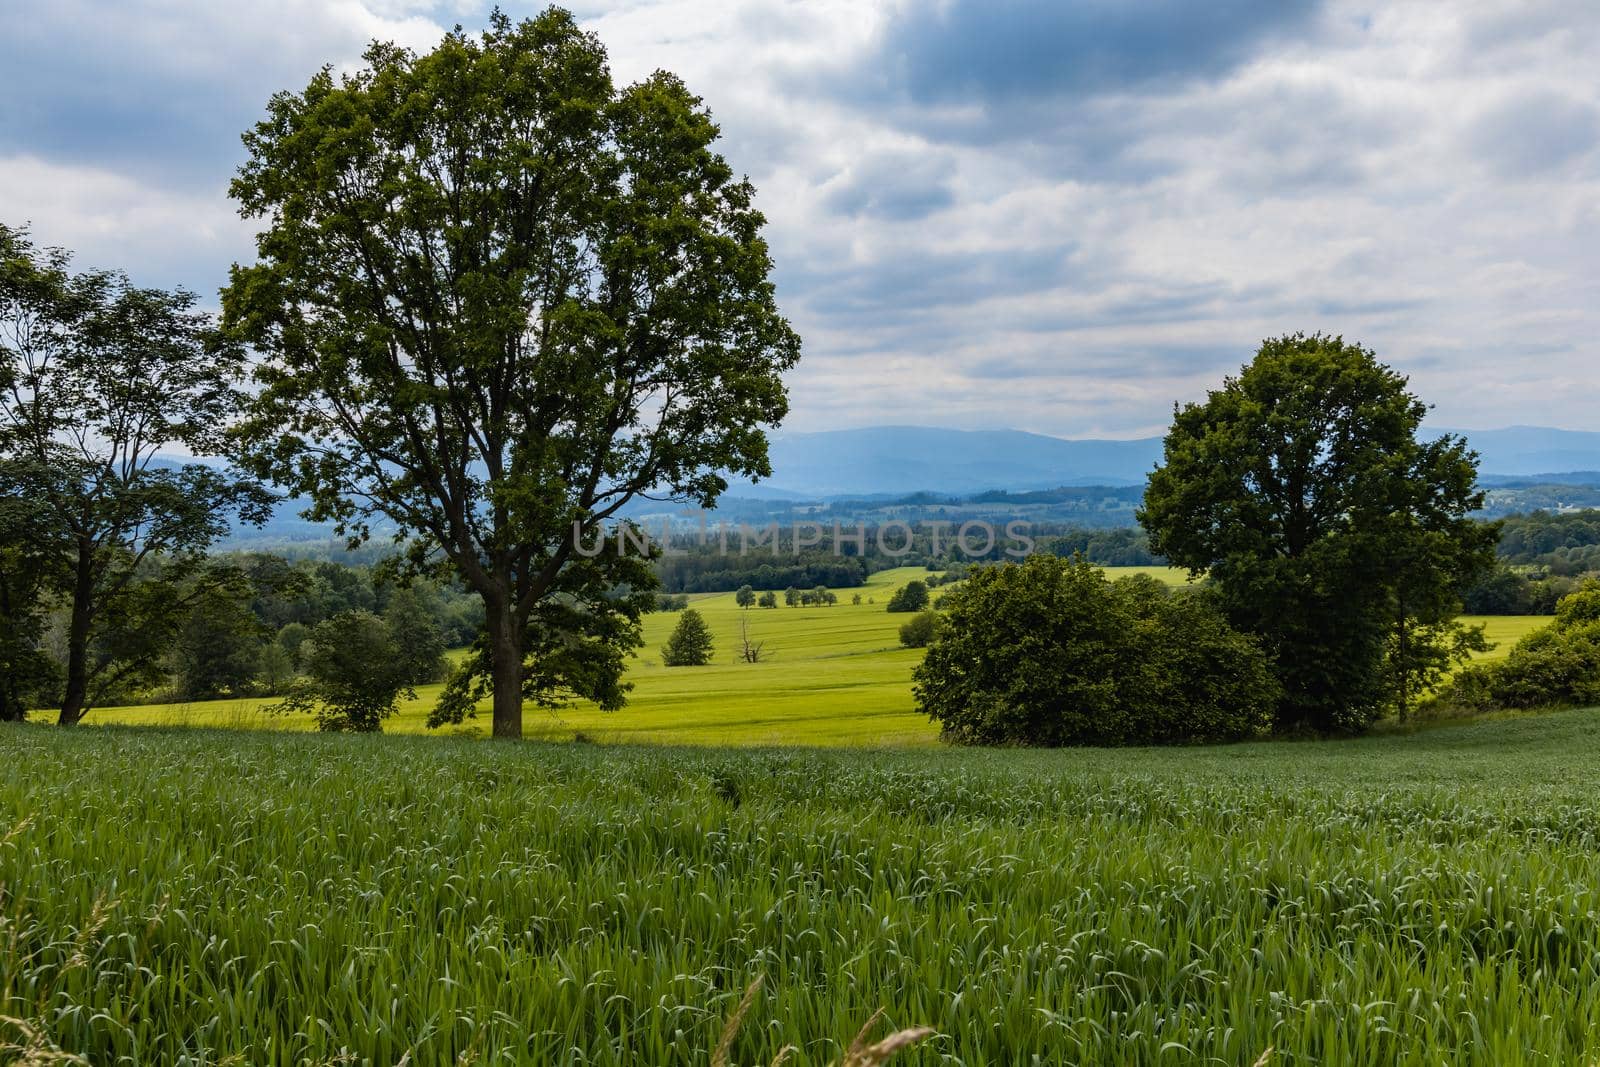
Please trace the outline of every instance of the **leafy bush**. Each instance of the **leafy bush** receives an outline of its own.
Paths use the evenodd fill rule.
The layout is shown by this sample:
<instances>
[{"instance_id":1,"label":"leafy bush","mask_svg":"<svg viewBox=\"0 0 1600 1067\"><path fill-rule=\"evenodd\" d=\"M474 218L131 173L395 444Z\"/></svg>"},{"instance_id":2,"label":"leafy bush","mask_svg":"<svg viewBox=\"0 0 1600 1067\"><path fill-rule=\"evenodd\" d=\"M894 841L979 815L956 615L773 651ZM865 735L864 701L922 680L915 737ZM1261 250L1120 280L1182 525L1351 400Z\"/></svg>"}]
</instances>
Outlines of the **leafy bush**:
<instances>
[{"instance_id":1,"label":"leafy bush","mask_svg":"<svg viewBox=\"0 0 1600 1067\"><path fill-rule=\"evenodd\" d=\"M757 600L759 608L776 608L778 605L776 592L768 590L760 594Z\"/></svg>"},{"instance_id":2,"label":"leafy bush","mask_svg":"<svg viewBox=\"0 0 1600 1067\"><path fill-rule=\"evenodd\" d=\"M283 701L266 709L276 713L314 713L319 731L379 732L383 720L395 714L401 696L415 696L405 677L409 666L398 654L385 621L366 611L347 611L318 624L299 648L306 676L292 683Z\"/></svg>"},{"instance_id":3,"label":"leafy bush","mask_svg":"<svg viewBox=\"0 0 1600 1067\"><path fill-rule=\"evenodd\" d=\"M925 648L931 643L937 632L942 617L936 611L928 610L919 613L899 628L899 639L902 646L910 648Z\"/></svg>"},{"instance_id":4,"label":"leafy bush","mask_svg":"<svg viewBox=\"0 0 1600 1067\"><path fill-rule=\"evenodd\" d=\"M688 594L658 594L656 604L658 611L667 612L674 612L686 609L689 603Z\"/></svg>"},{"instance_id":5,"label":"leafy bush","mask_svg":"<svg viewBox=\"0 0 1600 1067\"><path fill-rule=\"evenodd\" d=\"M918 706L941 724L945 738L959 743L1053 745L1084 744L1120 745L1226 741L1258 736L1269 730L1280 693L1267 657L1255 640L1232 629L1207 596L1199 591L1172 592L1151 578L1132 578L1112 584L1098 568L1084 561L1036 555L1023 563L975 569L914 674Z\"/></svg>"},{"instance_id":6,"label":"leafy bush","mask_svg":"<svg viewBox=\"0 0 1600 1067\"><path fill-rule=\"evenodd\" d=\"M927 584L920 580L914 580L897 590L890 598L886 610L891 613L901 613L920 612L929 606L929 593Z\"/></svg>"},{"instance_id":7,"label":"leafy bush","mask_svg":"<svg viewBox=\"0 0 1600 1067\"><path fill-rule=\"evenodd\" d=\"M1600 704L1600 580L1590 580L1558 603L1553 623L1519 640L1504 661L1473 666L1458 673L1422 710L1433 715L1506 709L1526 709Z\"/></svg>"},{"instance_id":8,"label":"leafy bush","mask_svg":"<svg viewBox=\"0 0 1600 1067\"><path fill-rule=\"evenodd\" d=\"M1462 595L1463 611L1471 615L1551 615L1562 598L1574 592L1581 584L1577 579L1558 575L1534 577L1502 564L1491 573L1464 591Z\"/></svg>"},{"instance_id":9,"label":"leafy bush","mask_svg":"<svg viewBox=\"0 0 1600 1067\"><path fill-rule=\"evenodd\" d=\"M709 663L714 648L710 631L699 612L686 608L662 652L662 662L667 667L688 666L702 666Z\"/></svg>"}]
</instances>

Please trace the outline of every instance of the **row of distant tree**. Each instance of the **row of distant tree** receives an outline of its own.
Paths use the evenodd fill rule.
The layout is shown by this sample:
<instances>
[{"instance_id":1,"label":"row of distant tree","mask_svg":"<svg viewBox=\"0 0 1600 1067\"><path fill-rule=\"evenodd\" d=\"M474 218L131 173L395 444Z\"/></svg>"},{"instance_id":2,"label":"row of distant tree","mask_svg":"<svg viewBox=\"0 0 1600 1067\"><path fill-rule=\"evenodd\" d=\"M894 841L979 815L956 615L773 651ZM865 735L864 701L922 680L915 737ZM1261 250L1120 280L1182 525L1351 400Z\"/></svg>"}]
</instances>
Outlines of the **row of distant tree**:
<instances>
[{"instance_id":1,"label":"row of distant tree","mask_svg":"<svg viewBox=\"0 0 1600 1067\"><path fill-rule=\"evenodd\" d=\"M150 656L134 670L122 669L123 682L94 691L96 705L208 700L229 697L285 695L307 672L317 643L331 644L361 629L381 628L385 662L396 665L406 686L439 682L446 668L445 650L471 644L482 627L482 603L452 583L420 578L400 586L382 568L252 554L216 556L207 561L212 573L172 590L183 610L170 624L165 642L144 644L110 626L100 630L90 648L113 672L128 665L117 657ZM58 706L64 692L69 606L56 602L43 611L38 667L17 690L19 702L30 707Z\"/></svg>"}]
</instances>

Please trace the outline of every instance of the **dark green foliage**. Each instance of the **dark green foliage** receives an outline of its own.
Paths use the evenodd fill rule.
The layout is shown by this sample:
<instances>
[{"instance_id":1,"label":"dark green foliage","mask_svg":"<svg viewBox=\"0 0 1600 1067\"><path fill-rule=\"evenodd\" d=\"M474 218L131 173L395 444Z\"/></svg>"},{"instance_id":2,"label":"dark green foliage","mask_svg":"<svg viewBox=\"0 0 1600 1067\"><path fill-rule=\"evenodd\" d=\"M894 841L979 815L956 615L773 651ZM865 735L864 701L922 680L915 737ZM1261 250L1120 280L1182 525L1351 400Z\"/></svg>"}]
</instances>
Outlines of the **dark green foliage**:
<instances>
[{"instance_id":1,"label":"dark green foliage","mask_svg":"<svg viewBox=\"0 0 1600 1067\"><path fill-rule=\"evenodd\" d=\"M1503 564L1467 588L1462 595L1463 612L1474 615L1552 615L1561 599L1578 588L1580 579L1558 575L1535 575Z\"/></svg>"},{"instance_id":2,"label":"dark green foliage","mask_svg":"<svg viewBox=\"0 0 1600 1067\"><path fill-rule=\"evenodd\" d=\"M690 602L687 594L658 594L656 601L656 610L664 612L676 612L687 608Z\"/></svg>"},{"instance_id":3,"label":"dark green foliage","mask_svg":"<svg viewBox=\"0 0 1600 1067\"><path fill-rule=\"evenodd\" d=\"M784 590L784 604L791 607L800 606L802 597L802 590L794 586L790 586Z\"/></svg>"},{"instance_id":4,"label":"dark green foliage","mask_svg":"<svg viewBox=\"0 0 1600 1067\"><path fill-rule=\"evenodd\" d=\"M409 588L402 588L392 595L382 616L395 651L397 668L406 684L413 686L430 684L439 681L448 669L445 657L446 646L444 636L423 604L417 592Z\"/></svg>"},{"instance_id":5,"label":"dark green foliage","mask_svg":"<svg viewBox=\"0 0 1600 1067\"><path fill-rule=\"evenodd\" d=\"M757 601L760 608L774 608L778 607L777 593L771 589L760 594Z\"/></svg>"},{"instance_id":6,"label":"dark green foliage","mask_svg":"<svg viewBox=\"0 0 1600 1067\"><path fill-rule=\"evenodd\" d=\"M890 613L899 613L920 612L928 607L930 598L927 584L920 580L913 580L895 591L890 597L886 609Z\"/></svg>"},{"instance_id":7,"label":"dark green foliage","mask_svg":"<svg viewBox=\"0 0 1600 1067\"><path fill-rule=\"evenodd\" d=\"M1504 660L1471 666L1457 673L1424 709L1432 714L1498 710L1600 705L1600 580L1589 580L1559 603L1553 623L1519 640Z\"/></svg>"},{"instance_id":8,"label":"dark green foliage","mask_svg":"<svg viewBox=\"0 0 1600 1067\"><path fill-rule=\"evenodd\" d=\"M695 610L689 609L684 611L662 651L662 662L667 667L702 666L710 662L713 652L713 645L711 633L702 616Z\"/></svg>"},{"instance_id":9,"label":"dark green foliage","mask_svg":"<svg viewBox=\"0 0 1600 1067\"><path fill-rule=\"evenodd\" d=\"M1079 529L1042 537L1039 542L1039 549L1064 557L1081 555L1091 562L1104 566L1143 566L1162 565L1167 561L1151 552L1149 537L1145 530L1136 528L1113 528L1109 529Z\"/></svg>"},{"instance_id":10,"label":"dark green foliage","mask_svg":"<svg viewBox=\"0 0 1600 1067\"><path fill-rule=\"evenodd\" d=\"M58 576L57 570L69 547L41 536L51 530L47 504L39 492L41 479L33 478L31 464L0 459L0 722L22 721L30 708L44 705L54 697L61 681L59 667L44 648L45 616L43 598Z\"/></svg>"},{"instance_id":11,"label":"dark green foliage","mask_svg":"<svg viewBox=\"0 0 1600 1067\"><path fill-rule=\"evenodd\" d=\"M910 648L925 648L933 641L941 622L941 614L931 609L919 613L899 628L899 641L902 646Z\"/></svg>"},{"instance_id":12,"label":"dark green foliage","mask_svg":"<svg viewBox=\"0 0 1600 1067\"><path fill-rule=\"evenodd\" d=\"M754 605L756 598L756 593L752 586L747 584L740 587L737 591L735 597L736 604L740 607L747 609Z\"/></svg>"},{"instance_id":13,"label":"dark green foliage","mask_svg":"<svg viewBox=\"0 0 1600 1067\"><path fill-rule=\"evenodd\" d=\"M1500 522L1499 554L1509 563L1536 566L1556 575L1571 576L1600 570L1600 510L1590 509L1564 513L1540 511L1508 517Z\"/></svg>"},{"instance_id":14,"label":"dark green foliage","mask_svg":"<svg viewBox=\"0 0 1600 1067\"><path fill-rule=\"evenodd\" d=\"M319 731L378 733L383 721L395 713L400 697L414 695L388 628L382 619L368 612L352 611L341 613L315 626L300 652L306 677L295 681L282 702L267 709L279 713L314 713Z\"/></svg>"},{"instance_id":15,"label":"dark green foliage","mask_svg":"<svg viewBox=\"0 0 1600 1067\"><path fill-rule=\"evenodd\" d=\"M1434 650L1452 647L1458 591L1492 566L1495 530L1468 517L1484 500L1475 486L1476 457L1459 438L1417 439L1426 407L1406 390L1406 380L1360 346L1318 334L1266 340L1251 364L1200 403L1178 408L1165 443L1164 463L1152 474L1140 518L1150 534L1151 550L1214 581L1223 608L1234 625L1261 638L1285 690L1277 721L1280 728L1340 732L1363 730L1387 708L1405 709L1415 697Z\"/></svg>"},{"instance_id":16,"label":"dark green foliage","mask_svg":"<svg viewBox=\"0 0 1600 1067\"><path fill-rule=\"evenodd\" d=\"M222 300L230 334L258 349L260 391L235 444L244 463L312 500L310 517L334 520L349 538L363 540L378 517L396 523L412 566L434 572L441 560L485 602L485 636L447 689L437 722L459 721L483 693L492 691L494 736L520 737L524 702L573 692L612 706L623 700L622 662L639 643L638 617L656 580L633 552L585 550L642 491L713 507L728 478L770 475L764 429L787 413L782 374L797 362L801 343L778 311L755 192L715 150L718 130L700 99L665 71L623 88L613 84L604 48L567 13L553 8L519 24L496 12L481 36L455 30L424 56L391 44L373 44L356 73L319 72L302 92L274 95L264 120L244 136L249 157L230 189L246 217L262 220L256 265L236 267Z\"/></svg>"},{"instance_id":17,"label":"dark green foliage","mask_svg":"<svg viewBox=\"0 0 1600 1067\"><path fill-rule=\"evenodd\" d=\"M860 587L874 569L900 565L900 561L884 557L835 556L830 552L812 550L775 557L770 549L753 550L741 555L737 538L730 538L726 551L718 544L674 543L672 552L657 561L656 569L664 588L689 592L726 592L748 585L754 589L783 591L786 587L809 588L820 584L836 588ZM780 545L792 544L790 532L777 535Z\"/></svg>"},{"instance_id":18,"label":"dark green foliage","mask_svg":"<svg viewBox=\"0 0 1600 1067\"><path fill-rule=\"evenodd\" d=\"M247 590L223 587L209 590L199 597L181 628L175 648L175 678L178 695L185 700L207 700L225 696L248 695L255 690L259 672L261 651L266 642L266 629L249 610Z\"/></svg>"},{"instance_id":19,"label":"dark green foliage","mask_svg":"<svg viewBox=\"0 0 1600 1067\"><path fill-rule=\"evenodd\" d=\"M818 586L812 589L804 591L799 594L799 603L803 606L830 606L837 603L837 594L823 586Z\"/></svg>"},{"instance_id":20,"label":"dark green foliage","mask_svg":"<svg viewBox=\"0 0 1600 1067\"><path fill-rule=\"evenodd\" d=\"M1227 741L1261 735L1270 725L1273 709L1281 693L1258 642L1233 630L1206 595L1195 591L1171 592L1153 579L1133 578L1114 583L1087 561L1036 555L1022 563L977 569L954 601L922 664L916 668L914 690L919 707L939 722L946 739L967 744L1113 745Z\"/></svg>"}]
</instances>

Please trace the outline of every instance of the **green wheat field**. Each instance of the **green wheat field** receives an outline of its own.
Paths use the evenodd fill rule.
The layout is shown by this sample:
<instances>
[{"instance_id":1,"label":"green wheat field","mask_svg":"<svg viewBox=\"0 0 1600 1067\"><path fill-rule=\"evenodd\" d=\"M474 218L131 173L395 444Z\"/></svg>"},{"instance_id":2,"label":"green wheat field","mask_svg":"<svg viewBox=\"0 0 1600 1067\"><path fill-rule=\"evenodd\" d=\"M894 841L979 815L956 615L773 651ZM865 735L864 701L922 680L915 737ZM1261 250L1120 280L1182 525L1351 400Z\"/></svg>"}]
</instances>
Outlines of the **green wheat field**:
<instances>
[{"instance_id":1,"label":"green wheat field","mask_svg":"<svg viewBox=\"0 0 1600 1067\"><path fill-rule=\"evenodd\" d=\"M2 1037L108 1064L708 1064L725 1017L752 979L765 980L729 1062L767 1065L787 1043L800 1049L792 1064L826 1064L879 1006L883 1027L928 1024L939 1033L896 1064L1591 1064L1600 1054L1600 714L1571 712L1357 740L1151 751L1026 751L677 748L169 729L9 729L0 768L0 1009Z\"/></svg>"},{"instance_id":2,"label":"green wheat field","mask_svg":"<svg viewBox=\"0 0 1600 1067\"><path fill-rule=\"evenodd\" d=\"M710 1065L728 1014L756 978L763 983L727 1063L765 1066L793 1044L792 1065L833 1063L878 1008L878 1031L926 1024L938 1032L895 1064L1597 1064L1600 1056L1600 714L1578 710L1354 739L1164 750L976 751L945 748L910 702L910 673L921 652L899 648L887 595L923 571L884 572L831 607L740 610L729 593L694 598L718 640L714 666L665 670L658 651L677 615L650 616L631 706L617 714L579 707L531 721L535 742L502 746L466 736L331 737L261 711L264 701L104 709L75 731L28 725L0 730L0 1062L314 1067L455 1064ZM1544 619L1482 619L1504 648ZM754 666L733 659L744 620L769 655ZM421 734L429 689L387 729Z\"/></svg>"}]
</instances>

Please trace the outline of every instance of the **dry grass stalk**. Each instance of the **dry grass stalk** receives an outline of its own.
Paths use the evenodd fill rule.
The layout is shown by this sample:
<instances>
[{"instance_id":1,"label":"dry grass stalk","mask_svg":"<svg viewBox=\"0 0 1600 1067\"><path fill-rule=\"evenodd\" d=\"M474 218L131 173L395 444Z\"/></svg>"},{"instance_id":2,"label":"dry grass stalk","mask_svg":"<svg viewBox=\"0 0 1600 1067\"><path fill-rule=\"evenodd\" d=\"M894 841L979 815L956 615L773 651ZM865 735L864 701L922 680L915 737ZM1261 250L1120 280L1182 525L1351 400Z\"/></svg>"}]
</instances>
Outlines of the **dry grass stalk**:
<instances>
[{"instance_id":1,"label":"dry grass stalk","mask_svg":"<svg viewBox=\"0 0 1600 1067\"><path fill-rule=\"evenodd\" d=\"M856 1035L843 1060L838 1062L837 1067L878 1067L903 1049L913 1046L937 1032L927 1027L908 1028L894 1033L873 1044L868 1045L868 1035L884 1014L880 1007ZM712 1058L712 1067L728 1067L732 1045L764 979L758 976L750 985L739 1003L729 1017ZM797 1048L791 1045L780 1049L771 1067L780 1067Z\"/></svg>"},{"instance_id":2,"label":"dry grass stalk","mask_svg":"<svg viewBox=\"0 0 1600 1067\"><path fill-rule=\"evenodd\" d=\"M0 1016L0 1028L10 1029L14 1034L0 1034L0 1060L18 1067L65 1067L69 1065L88 1065L89 1061L80 1056L63 1051L48 1036L43 1029L26 1020L8 1016Z\"/></svg>"}]
</instances>

